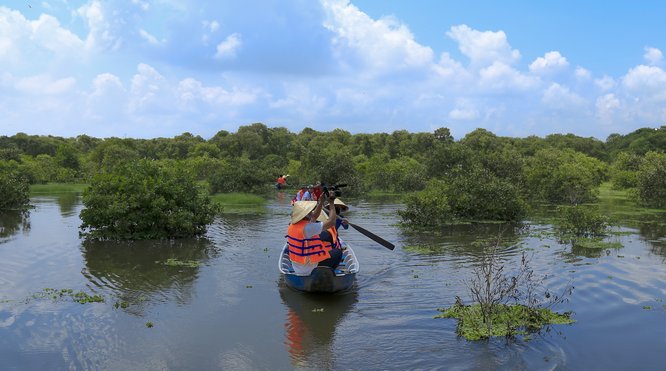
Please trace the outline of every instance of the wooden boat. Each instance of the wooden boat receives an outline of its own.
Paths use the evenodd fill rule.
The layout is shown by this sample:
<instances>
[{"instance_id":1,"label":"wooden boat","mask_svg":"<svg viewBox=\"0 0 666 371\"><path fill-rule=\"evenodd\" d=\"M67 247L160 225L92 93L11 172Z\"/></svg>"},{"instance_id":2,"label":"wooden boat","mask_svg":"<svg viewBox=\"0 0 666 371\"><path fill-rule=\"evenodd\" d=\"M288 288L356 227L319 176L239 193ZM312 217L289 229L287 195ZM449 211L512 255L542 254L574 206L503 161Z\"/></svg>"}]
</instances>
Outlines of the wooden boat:
<instances>
[{"instance_id":1,"label":"wooden boat","mask_svg":"<svg viewBox=\"0 0 666 371\"><path fill-rule=\"evenodd\" d=\"M293 269L291 260L289 259L288 246L286 243L284 246L278 262L278 269L284 276L285 281L288 287L301 291L308 292L332 293L347 290L353 285L356 273L359 271L359 265L353 250L346 243L342 242L343 254L341 263L335 270L328 267L316 267L309 276L302 276L296 275Z\"/></svg>"}]
</instances>

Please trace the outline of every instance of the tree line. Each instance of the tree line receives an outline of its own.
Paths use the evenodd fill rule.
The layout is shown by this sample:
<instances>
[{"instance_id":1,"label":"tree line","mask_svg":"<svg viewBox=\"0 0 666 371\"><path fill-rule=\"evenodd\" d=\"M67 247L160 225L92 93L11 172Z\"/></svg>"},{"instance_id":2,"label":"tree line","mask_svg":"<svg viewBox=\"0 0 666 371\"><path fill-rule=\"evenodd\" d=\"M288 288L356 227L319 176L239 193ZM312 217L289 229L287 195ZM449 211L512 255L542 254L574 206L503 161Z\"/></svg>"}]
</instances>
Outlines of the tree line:
<instances>
[{"instance_id":1,"label":"tree line","mask_svg":"<svg viewBox=\"0 0 666 371\"><path fill-rule=\"evenodd\" d=\"M353 134L341 129L323 132L307 128L296 134L283 127L270 128L260 122L240 127L235 133L221 130L208 140L187 132L172 138L137 139L129 138L96 138L84 135L71 138L18 134L0 137L0 173L4 179L23 179L30 184L52 182L90 182L97 173L110 172L138 160L151 160L191 169L196 181L205 183L211 193L239 191L257 193L269 191L278 175L288 174L292 186L320 181L325 184L348 183L348 192L416 192L408 203L414 220L447 219L481 218L511 220L521 218L525 211L524 203L541 202L574 204L594 200L596 187L603 181L611 180L616 188L633 188L645 205L665 206L664 161L666 146L666 127L640 129L626 135L611 134L605 141L568 134L552 134L545 137L530 136L525 138L502 137L484 129L477 129L455 141L448 128L442 127L431 133L400 130L391 133ZM439 205L432 215L416 215L420 206L433 203Z\"/></svg>"}]
</instances>

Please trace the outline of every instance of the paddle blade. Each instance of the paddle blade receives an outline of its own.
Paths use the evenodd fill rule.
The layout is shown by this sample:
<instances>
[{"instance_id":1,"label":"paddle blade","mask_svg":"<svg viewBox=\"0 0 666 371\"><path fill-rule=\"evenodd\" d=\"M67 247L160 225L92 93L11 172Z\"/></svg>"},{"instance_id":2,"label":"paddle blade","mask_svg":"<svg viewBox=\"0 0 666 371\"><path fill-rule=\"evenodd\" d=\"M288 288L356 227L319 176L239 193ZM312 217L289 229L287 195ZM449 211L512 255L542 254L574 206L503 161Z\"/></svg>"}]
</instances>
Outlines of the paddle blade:
<instances>
[{"instance_id":1,"label":"paddle blade","mask_svg":"<svg viewBox=\"0 0 666 371\"><path fill-rule=\"evenodd\" d=\"M389 249L392 250L395 248L395 245L389 242L369 231L359 226L352 223L347 223L350 225L359 232L376 242Z\"/></svg>"}]
</instances>

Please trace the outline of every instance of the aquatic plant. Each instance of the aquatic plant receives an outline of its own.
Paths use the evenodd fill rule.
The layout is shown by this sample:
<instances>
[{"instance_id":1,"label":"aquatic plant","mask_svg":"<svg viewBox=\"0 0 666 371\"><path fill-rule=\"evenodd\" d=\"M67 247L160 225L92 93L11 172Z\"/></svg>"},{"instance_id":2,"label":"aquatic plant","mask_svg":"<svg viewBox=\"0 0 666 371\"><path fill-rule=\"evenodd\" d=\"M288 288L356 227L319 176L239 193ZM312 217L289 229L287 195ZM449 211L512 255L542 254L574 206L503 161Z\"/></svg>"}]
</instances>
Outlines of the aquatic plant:
<instances>
[{"instance_id":1,"label":"aquatic plant","mask_svg":"<svg viewBox=\"0 0 666 371\"><path fill-rule=\"evenodd\" d=\"M1 171L0 174L0 199L0 210L17 209L25 209L29 203L29 186L27 180L14 173Z\"/></svg>"},{"instance_id":2,"label":"aquatic plant","mask_svg":"<svg viewBox=\"0 0 666 371\"><path fill-rule=\"evenodd\" d=\"M666 153L652 152L648 152L645 157L639 168L637 176L637 188L639 201L645 206L654 207L666 207Z\"/></svg>"},{"instance_id":3,"label":"aquatic plant","mask_svg":"<svg viewBox=\"0 0 666 371\"><path fill-rule=\"evenodd\" d=\"M534 308L523 305L510 305L500 304L496 306L488 319L484 316L481 304L465 305L457 301L452 307L437 309L442 312L434 318L453 318L458 319L457 334L464 337L468 340L481 340L491 337L525 335L539 331L545 326L555 324L569 324L574 323L569 312L560 314L545 308Z\"/></svg>"},{"instance_id":4,"label":"aquatic plant","mask_svg":"<svg viewBox=\"0 0 666 371\"><path fill-rule=\"evenodd\" d=\"M187 267L194 268L199 267L200 263L198 261L190 260L186 260L182 261L174 258L168 258L167 261L162 264L173 267Z\"/></svg>"},{"instance_id":5,"label":"aquatic plant","mask_svg":"<svg viewBox=\"0 0 666 371\"><path fill-rule=\"evenodd\" d=\"M545 277L535 275L529 264L529 258L523 252L520 264L516 271L509 273L505 271L506 265L500 258L498 248L503 245L499 236L495 241L485 244L486 253L482 258L480 264L473 269L472 277L467 283L472 301L472 305L465 305L458 296L455 304L448 308L438 308L442 313L434 318L458 318L457 334L471 340L477 340L497 336L513 336L541 330L544 326L552 324L571 323L570 313L560 314L552 312L550 308L557 304L565 302L573 290L573 286L567 286L561 294L557 295L542 287Z\"/></svg>"}]
</instances>

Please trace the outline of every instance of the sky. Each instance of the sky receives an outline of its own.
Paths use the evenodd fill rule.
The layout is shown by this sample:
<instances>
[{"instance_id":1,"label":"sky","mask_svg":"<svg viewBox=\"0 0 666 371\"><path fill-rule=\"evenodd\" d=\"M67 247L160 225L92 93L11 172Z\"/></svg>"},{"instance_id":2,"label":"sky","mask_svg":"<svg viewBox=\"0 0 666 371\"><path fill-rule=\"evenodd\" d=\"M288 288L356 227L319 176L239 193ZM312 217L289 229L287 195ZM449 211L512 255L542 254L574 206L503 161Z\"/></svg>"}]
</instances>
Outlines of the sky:
<instances>
[{"instance_id":1,"label":"sky","mask_svg":"<svg viewBox=\"0 0 666 371\"><path fill-rule=\"evenodd\" d=\"M627 134L639 128L666 125L666 31L666 1L578 1L324 0L48 0L44 1L6 0L0 2L0 136L21 132L39 135L149 138L171 137L188 132L208 139L221 130L235 132L239 126L260 122L270 127L285 127L296 133L307 127L320 131L343 129L353 133L429 132L446 126L457 139L480 127L502 136L520 137L567 133L604 140L611 133Z\"/></svg>"}]
</instances>

